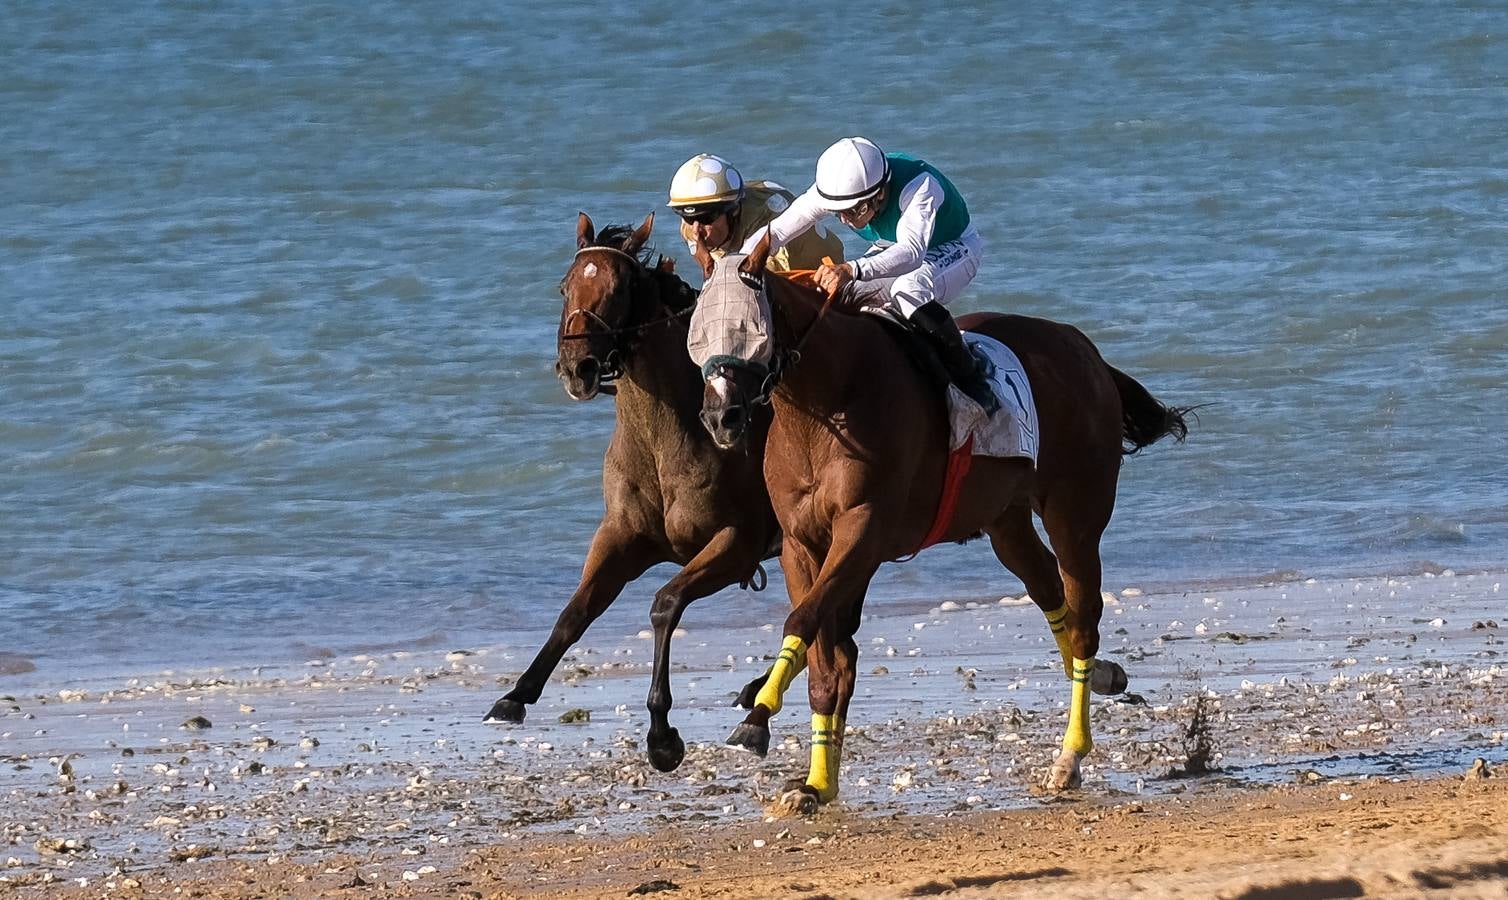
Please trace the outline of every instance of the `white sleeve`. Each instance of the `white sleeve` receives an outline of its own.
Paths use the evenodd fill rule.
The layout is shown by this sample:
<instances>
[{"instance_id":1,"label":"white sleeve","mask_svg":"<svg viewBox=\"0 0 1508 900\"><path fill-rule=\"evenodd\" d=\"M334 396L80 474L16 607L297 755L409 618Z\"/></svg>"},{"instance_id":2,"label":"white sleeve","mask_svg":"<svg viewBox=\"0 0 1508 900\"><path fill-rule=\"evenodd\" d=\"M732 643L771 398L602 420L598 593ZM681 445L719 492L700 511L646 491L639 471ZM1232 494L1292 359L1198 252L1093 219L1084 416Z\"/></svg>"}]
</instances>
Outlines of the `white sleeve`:
<instances>
[{"instance_id":1,"label":"white sleeve","mask_svg":"<svg viewBox=\"0 0 1508 900\"><path fill-rule=\"evenodd\" d=\"M772 220L763 228L758 229L749 235L740 251L745 254L750 253L767 230L771 236L771 252L779 249L808 230L829 213L818 204L814 186L794 200L791 205Z\"/></svg>"},{"instance_id":2,"label":"white sleeve","mask_svg":"<svg viewBox=\"0 0 1508 900\"><path fill-rule=\"evenodd\" d=\"M912 271L920 266L935 228L937 212L944 200L944 192L939 182L928 173L923 172L904 187L897 198L902 210L896 228L896 242L879 253L852 261L856 279L863 280L902 275Z\"/></svg>"}]
</instances>

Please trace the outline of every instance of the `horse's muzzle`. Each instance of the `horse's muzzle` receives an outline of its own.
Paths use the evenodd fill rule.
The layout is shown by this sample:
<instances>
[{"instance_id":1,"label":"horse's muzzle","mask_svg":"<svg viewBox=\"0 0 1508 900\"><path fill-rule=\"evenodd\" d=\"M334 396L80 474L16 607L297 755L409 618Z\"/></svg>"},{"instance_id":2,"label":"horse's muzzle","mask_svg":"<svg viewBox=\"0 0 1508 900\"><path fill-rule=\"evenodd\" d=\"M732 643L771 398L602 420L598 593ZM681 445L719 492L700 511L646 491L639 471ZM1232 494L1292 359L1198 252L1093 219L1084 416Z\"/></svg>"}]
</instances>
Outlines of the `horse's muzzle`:
<instances>
[{"instance_id":1,"label":"horse's muzzle","mask_svg":"<svg viewBox=\"0 0 1508 900\"><path fill-rule=\"evenodd\" d=\"M743 439L747 430L748 416L742 405L731 404L717 409L704 409L700 417L703 424L718 447L725 450L735 448Z\"/></svg>"},{"instance_id":2,"label":"horse's muzzle","mask_svg":"<svg viewBox=\"0 0 1508 900\"><path fill-rule=\"evenodd\" d=\"M585 356L571 361L558 359L555 367L557 375L560 379L567 394L574 399L582 401L589 400L597 395L601 387L601 365L595 357Z\"/></svg>"}]
</instances>

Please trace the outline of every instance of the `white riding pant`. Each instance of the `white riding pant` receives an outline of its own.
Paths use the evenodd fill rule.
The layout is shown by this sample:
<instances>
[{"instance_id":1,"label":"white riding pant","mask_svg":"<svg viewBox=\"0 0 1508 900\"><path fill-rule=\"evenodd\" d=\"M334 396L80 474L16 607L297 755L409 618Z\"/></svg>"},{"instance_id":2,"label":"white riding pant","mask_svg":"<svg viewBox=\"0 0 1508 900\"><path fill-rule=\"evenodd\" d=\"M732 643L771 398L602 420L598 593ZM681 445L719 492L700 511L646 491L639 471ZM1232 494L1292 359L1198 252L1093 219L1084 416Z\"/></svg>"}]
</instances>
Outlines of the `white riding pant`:
<instances>
[{"instance_id":1,"label":"white riding pant","mask_svg":"<svg viewBox=\"0 0 1508 900\"><path fill-rule=\"evenodd\" d=\"M944 243L928 250L918 268L903 275L853 282L852 291L865 304L889 306L908 320L917 309L932 301L946 306L961 295L977 274L982 256L983 240L971 225L957 240ZM889 244L877 243L865 253L866 257L882 252Z\"/></svg>"}]
</instances>

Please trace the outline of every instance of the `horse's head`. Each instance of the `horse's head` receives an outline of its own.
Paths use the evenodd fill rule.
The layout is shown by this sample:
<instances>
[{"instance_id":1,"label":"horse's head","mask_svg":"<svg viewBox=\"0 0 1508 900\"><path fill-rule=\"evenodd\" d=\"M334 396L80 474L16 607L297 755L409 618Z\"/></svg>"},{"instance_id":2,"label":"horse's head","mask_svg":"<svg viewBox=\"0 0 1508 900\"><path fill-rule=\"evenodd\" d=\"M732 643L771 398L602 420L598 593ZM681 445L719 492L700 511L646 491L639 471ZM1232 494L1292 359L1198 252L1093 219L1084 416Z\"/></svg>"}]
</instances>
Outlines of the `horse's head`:
<instances>
[{"instance_id":1,"label":"horse's head","mask_svg":"<svg viewBox=\"0 0 1508 900\"><path fill-rule=\"evenodd\" d=\"M771 368L775 357L773 321L764 287L765 269L770 248L767 235L748 257L731 253L716 261L702 253L697 254L707 276L688 333L688 352L703 372L704 386L701 420L719 448L729 449L741 444L748 432L756 404L768 403L775 383Z\"/></svg>"},{"instance_id":2,"label":"horse's head","mask_svg":"<svg viewBox=\"0 0 1508 900\"><path fill-rule=\"evenodd\" d=\"M559 285L564 300L558 336L557 376L562 380L566 392L574 399L589 400L622 372L629 341L637 332L643 304L636 302L649 269L639 255L652 231L653 213L649 214L638 228L610 227L595 235L591 219L584 213L579 214L577 230L578 249L571 266Z\"/></svg>"}]
</instances>

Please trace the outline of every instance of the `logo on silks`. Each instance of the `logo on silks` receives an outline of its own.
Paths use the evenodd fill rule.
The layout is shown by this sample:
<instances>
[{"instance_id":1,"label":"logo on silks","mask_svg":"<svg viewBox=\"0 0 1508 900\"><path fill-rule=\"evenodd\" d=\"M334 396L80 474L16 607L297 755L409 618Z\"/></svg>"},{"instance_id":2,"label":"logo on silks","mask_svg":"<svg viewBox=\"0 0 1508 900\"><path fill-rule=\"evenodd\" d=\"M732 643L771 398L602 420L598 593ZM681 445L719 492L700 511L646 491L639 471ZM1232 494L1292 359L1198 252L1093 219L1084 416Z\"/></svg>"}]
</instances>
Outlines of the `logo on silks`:
<instances>
[{"instance_id":1,"label":"logo on silks","mask_svg":"<svg viewBox=\"0 0 1508 900\"><path fill-rule=\"evenodd\" d=\"M719 365L734 365L767 370L774 353L770 333L770 310L764 290L751 287L738 270L746 256L729 253L716 262L712 273L705 282L689 325L687 350L706 378Z\"/></svg>"}]
</instances>

